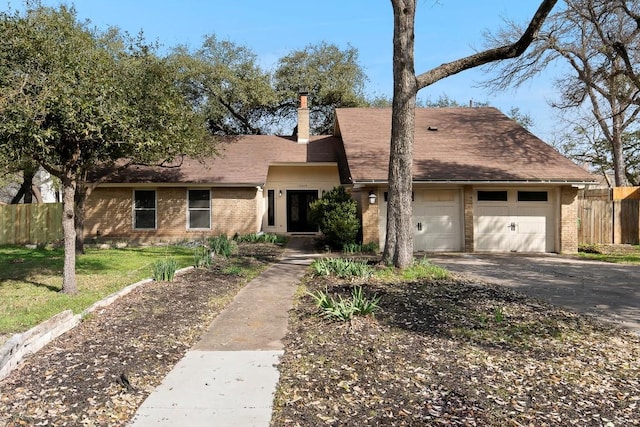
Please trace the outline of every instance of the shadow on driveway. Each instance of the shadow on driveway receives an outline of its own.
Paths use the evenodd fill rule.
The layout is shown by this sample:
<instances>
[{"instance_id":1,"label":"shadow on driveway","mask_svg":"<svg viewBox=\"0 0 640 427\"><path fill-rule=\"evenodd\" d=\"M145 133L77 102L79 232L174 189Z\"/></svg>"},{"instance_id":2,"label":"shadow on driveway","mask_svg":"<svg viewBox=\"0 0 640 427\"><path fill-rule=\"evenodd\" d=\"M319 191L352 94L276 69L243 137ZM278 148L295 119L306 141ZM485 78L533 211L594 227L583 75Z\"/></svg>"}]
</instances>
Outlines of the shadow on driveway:
<instances>
[{"instance_id":1,"label":"shadow on driveway","mask_svg":"<svg viewBox=\"0 0 640 427\"><path fill-rule=\"evenodd\" d=\"M577 259L560 255L548 254L525 255L521 254L457 254L428 254L427 258L435 264L445 267L453 272L475 277L480 280L508 287L533 297L580 312L593 315L603 320L619 324L640 334L640 266L616 264Z\"/></svg>"}]
</instances>

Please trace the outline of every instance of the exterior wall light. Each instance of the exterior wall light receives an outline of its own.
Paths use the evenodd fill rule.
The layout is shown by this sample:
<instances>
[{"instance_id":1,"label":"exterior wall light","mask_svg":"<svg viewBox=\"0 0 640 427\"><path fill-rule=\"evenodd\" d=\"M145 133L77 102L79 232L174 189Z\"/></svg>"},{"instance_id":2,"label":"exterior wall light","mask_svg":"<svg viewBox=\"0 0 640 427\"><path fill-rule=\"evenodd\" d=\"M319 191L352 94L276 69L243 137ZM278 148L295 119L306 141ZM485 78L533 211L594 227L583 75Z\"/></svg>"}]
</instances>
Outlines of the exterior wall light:
<instances>
[{"instance_id":1,"label":"exterior wall light","mask_svg":"<svg viewBox=\"0 0 640 427\"><path fill-rule=\"evenodd\" d=\"M369 201L369 204L375 204L377 199L377 197L374 191L370 189L368 197Z\"/></svg>"},{"instance_id":2,"label":"exterior wall light","mask_svg":"<svg viewBox=\"0 0 640 427\"><path fill-rule=\"evenodd\" d=\"M279 190L278 193L279 197L282 197L282 190Z\"/></svg>"}]
</instances>

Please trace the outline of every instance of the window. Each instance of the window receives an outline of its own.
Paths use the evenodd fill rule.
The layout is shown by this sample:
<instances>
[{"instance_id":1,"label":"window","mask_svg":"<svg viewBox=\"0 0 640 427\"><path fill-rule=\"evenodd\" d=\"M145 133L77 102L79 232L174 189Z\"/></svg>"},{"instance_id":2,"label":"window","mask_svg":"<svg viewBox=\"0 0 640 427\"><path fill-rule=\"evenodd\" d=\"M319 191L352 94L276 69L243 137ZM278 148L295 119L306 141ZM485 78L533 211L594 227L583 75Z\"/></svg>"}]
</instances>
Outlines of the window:
<instances>
[{"instance_id":1,"label":"window","mask_svg":"<svg viewBox=\"0 0 640 427\"><path fill-rule=\"evenodd\" d=\"M479 190L477 193L477 201L508 201L508 195L507 191L485 191Z\"/></svg>"},{"instance_id":2,"label":"window","mask_svg":"<svg viewBox=\"0 0 640 427\"><path fill-rule=\"evenodd\" d=\"M211 201L210 190L188 190L188 229L210 229L211 225Z\"/></svg>"},{"instance_id":3,"label":"window","mask_svg":"<svg viewBox=\"0 0 640 427\"><path fill-rule=\"evenodd\" d=\"M134 190L134 229L156 229L156 190Z\"/></svg>"},{"instance_id":4,"label":"window","mask_svg":"<svg viewBox=\"0 0 640 427\"><path fill-rule=\"evenodd\" d=\"M518 191L517 198L518 202L548 202L548 191Z\"/></svg>"},{"instance_id":5,"label":"window","mask_svg":"<svg viewBox=\"0 0 640 427\"><path fill-rule=\"evenodd\" d=\"M275 226L275 190L268 190L268 198L267 221L267 225L270 226Z\"/></svg>"}]
</instances>

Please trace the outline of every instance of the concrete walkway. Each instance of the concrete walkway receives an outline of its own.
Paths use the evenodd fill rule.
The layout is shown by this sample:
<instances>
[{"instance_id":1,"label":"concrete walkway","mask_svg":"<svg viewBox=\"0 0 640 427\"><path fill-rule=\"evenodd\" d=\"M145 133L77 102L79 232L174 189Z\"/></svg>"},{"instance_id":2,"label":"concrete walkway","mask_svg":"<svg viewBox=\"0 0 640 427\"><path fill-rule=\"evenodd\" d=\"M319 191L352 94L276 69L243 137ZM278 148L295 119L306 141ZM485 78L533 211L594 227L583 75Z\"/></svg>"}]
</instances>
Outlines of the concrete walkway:
<instances>
[{"instance_id":1,"label":"concrete walkway","mask_svg":"<svg viewBox=\"0 0 640 427\"><path fill-rule=\"evenodd\" d=\"M293 237L289 242L282 260L265 271L242 289L231 303L213 322L201 339L170 372L161 384L143 403L129 425L133 427L158 426L269 426L271 417L273 396L279 379L278 363L283 351L282 339L287 332L288 312L292 306L293 295L299 282L312 258L312 238Z\"/></svg>"}]
</instances>

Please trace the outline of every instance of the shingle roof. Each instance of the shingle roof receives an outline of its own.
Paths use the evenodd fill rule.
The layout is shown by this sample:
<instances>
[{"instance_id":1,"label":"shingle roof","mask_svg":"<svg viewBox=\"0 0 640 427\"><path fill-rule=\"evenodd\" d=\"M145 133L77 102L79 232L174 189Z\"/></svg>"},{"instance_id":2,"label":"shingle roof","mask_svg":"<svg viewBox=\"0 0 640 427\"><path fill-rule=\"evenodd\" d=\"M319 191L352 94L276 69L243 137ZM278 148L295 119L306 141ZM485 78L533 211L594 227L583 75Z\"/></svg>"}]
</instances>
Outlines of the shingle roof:
<instances>
[{"instance_id":1,"label":"shingle roof","mask_svg":"<svg viewBox=\"0 0 640 427\"><path fill-rule=\"evenodd\" d=\"M110 177L105 183L172 183L234 185L262 185L266 182L269 165L284 163L292 164L337 162L342 149L339 139L329 136L314 136L308 144L297 144L294 138L275 136L252 135L234 138L227 142L222 142L216 147L220 155L199 160L185 157L179 167L164 168L160 167L136 166L130 167Z\"/></svg>"},{"instance_id":2,"label":"shingle roof","mask_svg":"<svg viewBox=\"0 0 640 427\"><path fill-rule=\"evenodd\" d=\"M413 175L415 181L537 181L592 182L594 177L496 109L489 107L477 108L417 108L415 115L415 129ZM354 183L376 180L386 181L387 177L391 131L391 109L349 108L336 110L337 131L342 138L351 176Z\"/></svg>"}]
</instances>

